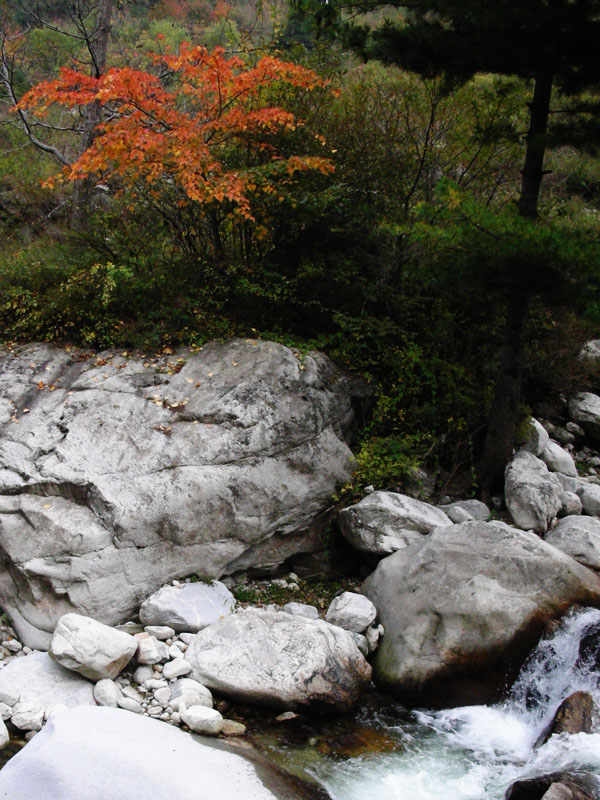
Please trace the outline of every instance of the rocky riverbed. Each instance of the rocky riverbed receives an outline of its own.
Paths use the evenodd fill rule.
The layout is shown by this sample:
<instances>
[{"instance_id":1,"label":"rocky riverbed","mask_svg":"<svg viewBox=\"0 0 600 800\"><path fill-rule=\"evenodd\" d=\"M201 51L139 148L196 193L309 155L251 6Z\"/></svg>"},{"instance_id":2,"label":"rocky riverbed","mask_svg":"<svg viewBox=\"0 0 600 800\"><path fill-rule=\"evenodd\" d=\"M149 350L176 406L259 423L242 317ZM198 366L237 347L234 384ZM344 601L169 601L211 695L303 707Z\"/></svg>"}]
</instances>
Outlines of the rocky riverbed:
<instances>
[{"instance_id":1,"label":"rocky riverbed","mask_svg":"<svg viewBox=\"0 0 600 800\"><path fill-rule=\"evenodd\" d=\"M32 740L0 773L0 797L60 797L47 772L66 788L65 800L86 796L129 798L144 793L191 798L189 761L204 757L208 774L232 773L233 785L215 779L212 794L264 798L275 796L247 760L224 763L207 744L190 739L190 732L240 748L269 722L294 736L359 709L374 682L399 717L421 707L418 724L433 729L438 752L447 720L459 738L473 707L490 709L492 718L530 653L575 607L600 607L600 453L600 397L588 394L571 398L560 421L532 420L526 436L507 468L504 497L497 500L500 516L478 500L443 498L441 504L395 492L373 491L338 515L336 523L367 578L363 583L351 576L331 592L306 580L322 559L323 527L334 511L330 495L352 470L352 455L345 438L352 432L356 403L365 393L319 354L303 356L273 343L239 340L162 360L108 353L88 355L42 346L18 348L0 358L3 421L0 433L0 603L14 624L0 638L0 740ZM406 749L411 736L397 739L369 724L347 732L354 757L368 747ZM82 766L99 752L107 764L112 761L118 747L121 784L98 771L92 781ZM597 737L596 694L588 692L590 729L556 732L549 737ZM152 754L163 738L175 761L157 772ZM545 791L579 791L568 776L562 790L558 776L540 784ZM351 800L353 790L334 788L325 776L321 781L336 799ZM499 789L477 785L477 797L497 798ZM280 796L291 798L316 789L297 785ZM66 749L73 757L58 768L56 752ZM600 644L592 637L586 645L596 660Z\"/></svg>"}]
</instances>

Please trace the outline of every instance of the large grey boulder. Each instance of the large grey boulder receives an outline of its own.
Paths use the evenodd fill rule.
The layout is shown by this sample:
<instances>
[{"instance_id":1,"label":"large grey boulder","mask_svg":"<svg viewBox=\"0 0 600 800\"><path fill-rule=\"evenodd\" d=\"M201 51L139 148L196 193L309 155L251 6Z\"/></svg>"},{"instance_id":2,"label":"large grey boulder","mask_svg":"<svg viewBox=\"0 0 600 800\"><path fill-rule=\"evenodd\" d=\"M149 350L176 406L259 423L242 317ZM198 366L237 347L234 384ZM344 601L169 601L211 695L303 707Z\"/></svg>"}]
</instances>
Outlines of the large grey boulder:
<instances>
[{"instance_id":1,"label":"large grey boulder","mask_svg":"<svg viewBox=\"0 0 600 800\"><path fill-rule=\"evenodd\" d=\"M580 563L592 569L600 570L600 519L584 516L567 516L560 520L557 526L546 535L545 540L558 549L566 553Z\"/></svg>"},{"instance_id":2,"label":"large grey boulder","mask_svg":"<svg viewBox=\"0 0 600 800\"><path fill-rule=\"evenodd\" d=\"M361 589L374 603L386 632L374 658L374 679L379 686L410 704L442 707L485 703L498 698L503 688L508 686L549 621L559 617L574 603L600 607L600 577L532 533L481 522L467 522L455 526L436 529L429 536L381 561Z\"/></svg>"},{"instance_id":3,"label":"large grey boulder","mask_svg":"<svg viewBox=\"0 0 600 800\"><path fill-rule=\"evenodd\" d=\"M65 615L59 620L50 644L50 655L64 667L94 681L107 678L112 679L116 678L129 662L137 650L138 644L135 638L129 634L103 624L91 618L74 613Z\"/></svg>"},{"instance_id":4,"label":"large grey boulder","mask_svg":"<svg viewBox=\"0 0 600 800\"><path fill-rule=\"evenodd\" d=\"M600 396L589 392L581 392L569 401L568 406L572 420L582 426L586 433L598 441L600 441Z\"/></svg>"},{"instance_id":5,"label":"large grey boulder","mask_svg":"<svg viewBox=\"0 0 600 800\"><path fill-rule=\"evenodd\" d=\"M218 580L211 583L196 582L163 587L146 600L140 608L139 616L143 625L168 625L176 631L196 632L231 613L235 605L235 599L227 587Z\"/></svg>"},{"instance_id":6,"label":"large grey boulder","mask_svg":"<svg viewBox=\"0 0 600 800\"><path fill-rule=\"evenodd\" d=\"M0 702L6 702L12 699L8 704L12 706L17 702L32 704L42 708L46 716L57 706L94 706L93 683L57 664L47 653L35 652L9 662L0 672Z\"/></svg>"},{"instance_id":7,"label":"large grey boulder","mask_svg":"<svg viewBox=\"0 0 600 800\"><path fill-rule=\"evenodd\" d=\"M163 798L174 800L296 800L301 796L278 775L264 767L259 771L251 761L237 754L210 747L173 726L119 709L97 707L68 710L52 716L46 725L0 772L0 799L5 800L132 800Z\"/></svg>"},{"instance_id":8,"label":"large grey boulder","mask_svg":"<svg viewBox=\"0 0 600 800\"><path fill-rule=\"evenodd\" d=\"M295 553L318 549L324 513L336 488L350 478L354 459L344 437L353 427L353 397L364 390L337 373L328 358L315 352L301 358L281 344L242 339L208 345L195 354L187 350L160 357L124 357L107 352L93 356L44 344L0 351L0 606L10 615L23 643L46 648L57 620L67 612L80 613L111 625L130 616L151 593L173 579L194 573L213 579L243 568L272 567Z\"/></svg>"},{"instance_id":9,"label":"large grey boulder","mask_svg":"<svg viewBox=\"0 0 600 800\"><path fill-rule=\"evenodd\" d=\"M376 491L364 498L358 503L339 511L338 520L342 534L351 545L358 550L383 554L389 554L405 547L430 532L434 527L452 524L451 520L443 511L429 504L405 495L392 492Z\"/></svg>"},{"instance_id":10,"label":"large grey boulder","mask_svg":"<svg viewBox=\"0 0 600 800\"><path fill-rule=\"evenodd\" d=\"M560 483L548 469L545 463L527 451L518 451L508 465L505 474L505 499L506 505L516 526L524 530L533 530L538 533L545 532L562 507L562 487Z\"/></svg>"},{"instance_id":11,"label":"large grey boulder","mask_svg":"<svg viewBox=\"0 0 600 800\"><path fill-rule=\"evenodd\" d=\"M578 474L575 462L571 455L556 442L550 439L546 446L541 453L540 457L552 472L558 472L571 477L577 477Z\"/></svg>"},{"instance_id":12,"label":"large grey boulder","mask_svg":"<svg viewBox=\"0 0 600 800\"><path fill-rule=\"evenodd\" d=\"M191 677L213 690L239 701L293 710L347 711L354 705L370 681L371 668L357 648L351 633L321 620L311 620L283 612L253 609L224 618L195 635L186 652L186 658L193 666Z\"/></svg>"}]
</instances>

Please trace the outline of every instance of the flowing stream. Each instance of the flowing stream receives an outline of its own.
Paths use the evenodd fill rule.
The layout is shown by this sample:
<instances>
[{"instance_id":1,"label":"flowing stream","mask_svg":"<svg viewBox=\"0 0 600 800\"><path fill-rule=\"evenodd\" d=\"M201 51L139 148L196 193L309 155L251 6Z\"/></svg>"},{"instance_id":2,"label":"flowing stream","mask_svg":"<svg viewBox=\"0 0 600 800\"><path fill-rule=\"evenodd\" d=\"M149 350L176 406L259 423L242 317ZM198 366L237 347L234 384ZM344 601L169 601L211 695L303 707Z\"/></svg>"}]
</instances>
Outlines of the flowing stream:
<instances>
[{"instance_id":1,"label":"flowing stream","mask_svg":"<svg viewBox=\"0 0 600 800\"><path fill-rule=\"evenodd\" d=\"M310 748L284 748L286 763L297 761L323 785L335 800L444 800L501 800L509 786L517 779L540 776L551 772L574 769L591 773L600 782L600 720L596 718L592 734L554 735L544 744L540 744L562 700L578 689L589 692L600 710L600 635L596 638L595 651L580 656L581 639L592 630L600 630L600 610L584 609L567 616L553 637L541 641L525 666L506 700L494 706L470 706L435 712L424 710L409 712L364 708L359 714L361 724L385 733L394 742L396 749L349 758L324 755Z\"/></svg>"}]
</instances>

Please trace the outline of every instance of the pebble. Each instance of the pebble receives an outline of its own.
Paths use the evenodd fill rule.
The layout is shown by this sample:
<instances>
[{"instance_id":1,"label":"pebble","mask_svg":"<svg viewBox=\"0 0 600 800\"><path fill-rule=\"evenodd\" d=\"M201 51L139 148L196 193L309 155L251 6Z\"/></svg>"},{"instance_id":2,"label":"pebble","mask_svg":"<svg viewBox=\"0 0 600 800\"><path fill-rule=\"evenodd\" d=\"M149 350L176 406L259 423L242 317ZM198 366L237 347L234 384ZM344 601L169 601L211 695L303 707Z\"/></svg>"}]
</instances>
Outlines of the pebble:
<instances>
[{"instance_id":1,"label":"pebble","mask_svg":"<svg viewBox=\"0 0 600 800\"><path fill-rule=\"evenodd\" d=\"M189 645L193 639L196 634L195 634L188 632L183 632L179 634L179 638L184 644Z\"/></svg>"},{"instance_id":2,"label":"pebble","mask_svg":"<svg viewBox=\"0 0 600 800\"><path fill-rule=\"evenodd\" d=\"M97 704L101 706L112 707L117 707L119 699L121 696L122 690L116 682L107 678L99 681L95 684L93 692Z\"/></svg>"},{"instance_id":3,"label":"pebble","mask_svg":"<svg viewBox=\"0 0 600 800\"><path fill-rule=\"evenodd\" d=\"M163 688L168 686L168 682L163 679L151 679L144 682L144 687L150 690L155 690Z\"/></svg>"},{"instance_id":4,"label":"pebble","mask_svg":"<svg viewBox=\"0 0 600 800\"><path fill-rule=\"evenodd\" d=\"M138 689L130 685L124 687L122 691L123 696L131 699L136 702L141 703L144 698L143 698Z\"/></svg>"},{"instance_id":5,"label":"pebble","mask_svg":"<svg viewBox=\"0 0 600 800\"><path fill-rule=\"evenodd\" d=\"M143 629L151 636L152 636L158 640L162 640L173 639L175 636L175 630L168 626L156 626L147 626Z\"/></svg>"},{"instance_id":6,"label":"pebble","mask_svg":"<svg viewBox=\"0 0 600 800\"><path fill-rule=\"evenodd\" d=\"M222 715L214 709L203 706L196 705L189 708L185 708L180 711L180 715L183 722L194 732L210 735L217 735L222 731L224 721Z\"/></svg>"},{"instance_id":7,"label":"pebble","mask_svg":"<svg viewBox=\"0 0 600 800\"><path fill-rule=\"evenodd\" d=\"M20 642L14 639L2 642L2 646L8 650L13 653L17 653L22 650L23 646Z\"/></svg>"},{"instance_id":8,"label":"pebble","mask_svg":"<svg viewBox=\"0 0 600 800\"><path fill-rule=\"evenodd\" d=\"M224 719L223 722L221 733L227 736L237 736L244 735L247 729L245 725L237 721L226 719Z\"/></svg>"},{"instance_id":9,"label":"pebble","mask_svg":"<svg viewBox=\"0 0 600 800\"><path fill-rule=\"evenodd\" d=\"M157 702L163 707L167 707L171 698L171 690L167 687L157 689L154 693L154 697Z\"/></svg>"},{"instance_id":10,"label":"pebble","mask_svg":"<svg viewBox=\"0 0 600 800\"><path fill-rule=\"evenodd\" d=\"M192 670L192 666L189 662L182 658L178 658L165 664L163 670L163 674L166 679L171 680L189 674Z\"/></svg>"},{"instance_id":11,"label":"pebble","mask_svg":"<svg viewBox=\"0 0 600 800\"><path fill-rule=\"evenodd\" d=\"M143 713L143 709L142 705L138 702L128 697L120 697L118 703L119 707L134 713Z\"/></svg>"},{"instance_id":12,"label":"pebble","mask_svg":"<svg viewBox=\"0 0 600 800\"><path fill-rule=\"evenodd\" d=\"M152 667L149 665L145 665L137 667L133 674L133 680L138 684L143 684L148 681L151 680L154 673Z\"/></svg>"},{"instance_id":13,"label":"pebble","mask_svg":"<svg viewBox=\"0 0 600 800\"><path fill-rule=\"evenodd\" d=\"M16 727L22 730L30 730L37 731L41 729L44 718L44 713L43 708L32 703L17 703L13 708L13 713L11 719L12 724Z\"/></svg>"}]
</instances>

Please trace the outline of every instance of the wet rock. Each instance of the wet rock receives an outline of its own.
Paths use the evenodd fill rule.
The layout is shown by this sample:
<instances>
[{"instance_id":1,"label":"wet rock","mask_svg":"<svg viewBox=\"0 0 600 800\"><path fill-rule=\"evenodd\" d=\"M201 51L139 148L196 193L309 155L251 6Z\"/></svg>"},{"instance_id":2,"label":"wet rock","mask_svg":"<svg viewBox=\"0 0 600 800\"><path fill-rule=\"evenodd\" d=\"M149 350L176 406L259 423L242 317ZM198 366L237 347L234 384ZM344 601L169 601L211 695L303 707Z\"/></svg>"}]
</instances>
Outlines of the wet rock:
<instances>
[{"instance_id":1,"label":"wet rock","mask_svg":"<svg viewBox=\"0 0 600 800\"><path fill-rule=\"evenodd\" d=\"M369 495L356 504L340 511L338 520L342 534L353 547L362 551L383 554L389 554L405 547L413 541L428 533L435 527L452 524L450 518L441 510L429 504L405 495L389 492L378 491Z\"/></svg>"},{"instance_id":2,"label":"wet rock","mask_svg":"<svg viewBox=\"0 0 600 800\"><path fill-rule=\"evenodd\" d=\"M582 691L577 691L566 698L561 704L557 710L552 723L546 737L547 740L551 735L563 733L571 734L582 733L590 733L592 728L592 720L594 712L594 703L593 699L589 693Z\"/></svg>"},{"instance_id":3,"label":"wet rock","mask_svg":"<svg viewBox=\"0 0 600 800\"><path fill-rule=\"evenodd\" d=\"M370 681L371 668L359 651L350 633L320 620L311 620L281 612L252 609L225 618L198 633L189 646L186 657L193 667L191 676L210 689L240 701L294 710L311 709L317 711L347 711L353 706Z\"/></svg>"},{"instance_id":4,"label":"wet rock","mask_svg":"<svg viewBox=\"0 0 600 800\"><path fill-rule=\"evenodd\" d=\"M598 576L532 533L479 522L468 522L435 530L421 541L382 560L375 571L363 585L363 591L374 603L386 631L373 660L375 683L402 701L412 705L444 707L485 703L499 698L508 678L514 677L549 621L559 617L575 603L600 605L600 580Z\"/></svg>"},{"instance_id":5,"label":"wet rock","mask_svg":"<svg viewBox=\"0 0 600 800\"><path fill-rule=\"evenodd\" d=\"M507 791L504 800L556 800L598 800L597 785L591 776L579 773L557 772L535 778L516 781Z\"/></svg>"}]
</instances>

